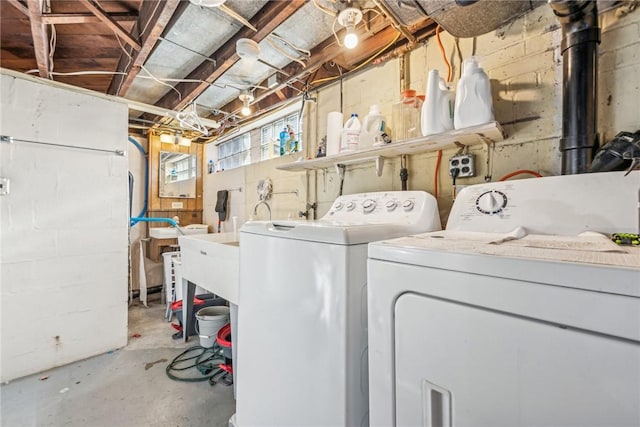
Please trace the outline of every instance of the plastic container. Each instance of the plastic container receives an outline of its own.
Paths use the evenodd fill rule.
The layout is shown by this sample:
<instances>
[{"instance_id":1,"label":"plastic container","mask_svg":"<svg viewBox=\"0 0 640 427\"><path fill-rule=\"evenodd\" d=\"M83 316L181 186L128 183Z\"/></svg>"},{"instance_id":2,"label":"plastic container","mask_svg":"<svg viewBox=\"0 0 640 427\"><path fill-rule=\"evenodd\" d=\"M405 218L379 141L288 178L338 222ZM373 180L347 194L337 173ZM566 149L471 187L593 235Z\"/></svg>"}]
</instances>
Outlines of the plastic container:
<instances>
[{"instance_id":1,"label":"plastic container","mask_svg":"<svg viewBox=\"0 0 640 427\"><path fill-rule=\"evenodd\" d=\"M421 110L421 128L423 136L442 133L453 129L453 117L455 98L454 92L449 90L444 80L440 78L438 70L429 70L427 82L426 98Z\"/></svg>"},{"instance_id":2,"label":"plastic container","mask_svg":"<svg viewBox=\"0 0 640 427\"><path fill-rule=\"evenodd\" d=\"M386 121L377 104L373 104L370 108L369 113L365 116L362 127L359 144L359 149L367 148L373 146L381 146L391 141L386 133Z\"/></svg>"},{"instance_id":3,"label":"plastic container","mask_svg":"<svg viewBox=\"0 0 640 427\"><path fill-rule=\"evenodd\" d=\"M392 105L393 140L398 141L415 138L421 136L420 125L421 108L423 104L423 100L416 96L416 90L406 90L401 93L401 100Z\"/></svg>"},{"instance_id":4,"label":"plastic container","mask_svg":"<svg viewBox=\"0 0 640 427\"><path fill-rule=\"evenodd\" d=\"M327 119L327 139L326 148L325 152L327 156L338 154L340 151L341 141L341 137L343 126L343 114L339 112L329 112Z\"/></svg>"},{"instance_id":5,"label":"plastic container","mask_svg":"<svg viewBox=\"0 0 640 427\"><path fill-rule=\"evenodd\" d=\"M229 307L223 306L213 306L200 309L196 315L198 322L198 330L197 330L200 340L200 344L202 347L209 348L213 347L216 341L218 331L229 321Z\"/></svg>"},{"instance_id":6,"label":"plastic container","mask_svg":"<svg viewBox=\"0 0 640 427\"><path fill-rule=\"evenodd\" d=\"M458 83L455 101L454 118L454 127L458 129L485 124L494 121L494 116L492 104L492 99L490 83L488 76L480 66L476 57L471 57L463 61L463 73Z\"/></svg>"},{"instance_id":7,"label":"plastic container","mask_svg":"<svg viewBox=\"0 0 640 427\"><path fill-rule=\"evenodd\" d=\"M286 144L289 137L289 134L286 128L285 128L281 131L279 135L280 151L280 156L282 156L286 154Z\"/></svg>"},{"instance_id":8,"label":"plastic container","mask_svg":"<svg viewBox=\"0 0 640 427\"><path fill-rule=\"evenodd\" d=\"M361 124L358 118L358 114L353 113L348 121L346 122L342 131L341 146L340 152L349 152L356 151L358 147L361 130Z\"/></svg>"}]
</instances>

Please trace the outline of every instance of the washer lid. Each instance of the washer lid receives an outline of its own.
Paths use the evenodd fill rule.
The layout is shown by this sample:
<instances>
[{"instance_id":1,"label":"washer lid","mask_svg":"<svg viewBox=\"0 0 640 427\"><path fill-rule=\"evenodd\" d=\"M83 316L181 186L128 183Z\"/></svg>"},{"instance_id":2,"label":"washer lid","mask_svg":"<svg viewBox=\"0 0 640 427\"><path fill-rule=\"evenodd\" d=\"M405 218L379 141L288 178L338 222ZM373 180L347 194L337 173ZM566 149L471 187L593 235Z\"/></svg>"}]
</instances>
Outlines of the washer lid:
<instances>
[{"instance_id":1,"label":"washer lid","mask_svg":"<svg viewBox=\"0 0 640 427\"><path fill-rule=\"evenodd\" d=\"M371 242L405 236L412 233L411 229L408 225L383 223L377 224L358 222L322 220L312 221L298 221L288 220L286 221L250 221L244 224L240 230L241 234L246 233L273 237L324 243L346 245L365 244Z\"/></svg>"}]
</instances>

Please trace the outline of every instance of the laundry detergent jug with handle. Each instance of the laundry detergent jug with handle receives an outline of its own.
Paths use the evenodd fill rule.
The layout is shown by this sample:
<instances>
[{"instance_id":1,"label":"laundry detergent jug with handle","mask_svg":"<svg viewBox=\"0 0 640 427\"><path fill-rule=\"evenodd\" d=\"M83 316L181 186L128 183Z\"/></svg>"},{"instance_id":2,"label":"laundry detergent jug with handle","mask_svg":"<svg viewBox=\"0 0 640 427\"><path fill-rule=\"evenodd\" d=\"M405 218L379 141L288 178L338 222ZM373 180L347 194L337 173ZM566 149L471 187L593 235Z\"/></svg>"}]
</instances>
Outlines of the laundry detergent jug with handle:
<instances>
[{"instance_id":1,"label":"laundry detergent jug with handle","mask_svg":"<svg viewBox=\"0 0 640 427\"><path fill-rule=\"evenodd\" d=\"M353 113L350 118L345 124L342 133L341 145L340 152L348 152L357 150L359 142L361 130L361 126L360 122L358 118L358 114Z\"/></svg>"},{"instance_id":2,"label":"laundry detergent jug with handle","mask_svg":"<svg viewBox=\"0 0 640 427\"><path fill-rule=\"evenodd\" d=\"M453 129L453 111L455 94L449 90L444 80L440 78L438 70L429 70L427 82L426 98L421 110L421 127L423 136L445 132Z\"/></svg>"},{"instance_id":3,"label":"laundry detergent jug with handle","mask_svg":"<svg viewBox=\"0 0 640 427\"><path fill-rule=\"evenodd\" d=\"M372 104L369 112L363 121L362 130L360 137L359 148L367 148L373 146L379 146L390 142L390 139L386 133L386 121L377 104Z\"/></svg>"},{"instance_id":4,"label":"laundry detergent jug with handle","mask_svg":"<svg viewBox=\"0 0 640 427\"><path fill-rule=\"evenodd\" d=\"M476 57L471 57L463 61L463 73L458 83L455 101L454 118L454 128L458 129L485 124L494 121L491 90L490 83L488 76L480 66Z\"/></svg>"}]
</instances>

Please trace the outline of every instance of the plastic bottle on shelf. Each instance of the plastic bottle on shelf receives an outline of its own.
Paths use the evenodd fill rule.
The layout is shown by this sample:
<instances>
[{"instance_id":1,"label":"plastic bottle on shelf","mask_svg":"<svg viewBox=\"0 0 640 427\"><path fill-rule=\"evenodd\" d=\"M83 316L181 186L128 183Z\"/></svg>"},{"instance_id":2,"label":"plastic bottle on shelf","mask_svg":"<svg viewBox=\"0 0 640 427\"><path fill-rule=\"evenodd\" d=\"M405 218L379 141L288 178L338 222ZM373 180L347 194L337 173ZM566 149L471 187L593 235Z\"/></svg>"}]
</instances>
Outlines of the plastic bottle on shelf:
<instances>
[{"instance_id":1,"label":"plastic bottle on shelf","mask_svg":"<svg viewBox=\"0 0 640 427\"><path fill-rule=\"evenodd\" d=\"M444 79L440 78L438 70L429 70L427 82L426 99L422 107L421 116L421 123L422 135L425 136L445 132L453 129L453 118L455 95L447 86Z\"/></svg>"},{"instance_id":2,"label":"plastic bottle on shelf","mask_svg":"<svg viewBox=\"0 0 640 427\"><path fill-rule=\"evenodd\" d=\"M362 127L359 144L359 149L383 145L391 141L386 132L386 121L377 104L373 104L370 108L369 113L365 116Z\"/></svg>"},{"instance_id":3,"label":"plastic bottle on shelf","mask_svg":"<svg viewBox=\"0 0 640 427\"><path fill-rule=\"evenodd\" d=\"M416 91L410 89L402 92L400 101L393 104L392 107L393 140L400 141L410 139L421 136L420 123L421 109L424 102L416 96Z\"/></svg>"},{"instance_id":4,"label":"plastic bottle on shelf","mask_svg":"<svg viewBox=\"0 0 640 427\"><path fill-rule=\"evenodd\" d=\"M358 118L358 114L353 113L348 121L346 122L342 131L341 146L340 152L347 152L356 151L358 147L361 130L361 126L360 122Z\"/></svg>"},{"instance_id":5,"label":"plastic bottle on shelf","mask_svg":"<svg viewBox=\"0 0 640 427\"><path fill-rule=\"evenodd\" d=\"M470 57L463 61L463 72L457 86L457 91L455 100L454 119L454 127L458 129L485 124L494 121L494 116L492 104L492 99L490 83L488 76L480 66L477 57Z\"/></svg>"},{"instance_id":6,"label":"plastic bottle on shelf","mask_svg":"<svg viewBox=\"0 0 640 427\"><path fill-rule=\"evenodd\" d=\"M279 135L280 151L280 156L282 156L286 154L286 144L289 137L288 131L285 127L280 133Z\"/></svg>"}]
</instances>

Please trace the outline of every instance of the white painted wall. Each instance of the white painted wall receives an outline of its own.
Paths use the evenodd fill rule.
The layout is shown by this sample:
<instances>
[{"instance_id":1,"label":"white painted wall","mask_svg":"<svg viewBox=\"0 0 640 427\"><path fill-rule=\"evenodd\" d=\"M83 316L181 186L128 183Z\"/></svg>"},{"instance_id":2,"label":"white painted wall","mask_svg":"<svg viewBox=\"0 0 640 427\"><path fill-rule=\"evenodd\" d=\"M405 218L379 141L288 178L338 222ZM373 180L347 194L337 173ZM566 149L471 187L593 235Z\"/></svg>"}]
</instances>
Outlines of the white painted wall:
<instances>
[{"instance_id":1,"label":"white painted wall","mask_svg":"<svg viewBox=\"0 0 640 427\"><path fill-rule=\"evenodd\" d=\"M459 39L460 51L464 58L474 54L478 55L491 80L496 120L502 123L509 137L491 148L484 145L474 146L471 150L476 156L477 177L457 180L457 184L466 185L483 182L487 178L494 181L516 169L532 169L544 175L560 174L561 160L558 143L562 130L562 66L560 49L561 33L559 22L547 5L543 5L497 30L479 37L472 39ZM598 128L604 142L621 130L634 131L640 128L640 114L636 107L640 98L640 7L626 13L624 8L601 14L602 42L600 46L599 71ZM300 156L296 154L266 161L242 168L206 175L204 185L205 223L214 224L213 206L217 189L245 186L243 194L232 194L232 215L238 215L242 222L247 221L257 200L255 186L260 178L271 177L276 192L298 189L301 196L276 195L271 202L274 218L282 219L305 208L307 200L319 202L319 216L326 212L339 193L339 180L335 170L330 169L313 172L283 172L275 169L276 165L297 160ZM352 112L365 116L371 104L378 104L392 129L391 105L400 99L400 80L399 63L396 59L343 79L342 108L346 118ZM317 95L318 104L310 104L304 115L304 158L315 156L318 141L326 135L326 120L328 112L340 110L340 86L335 84L322 89ZM386 163L381 177L377 177L372 163L347 167L344 194L368 191L401 190L399 158ZM424 94L428 69L436 68L446 76L446 69L435 39L431 38L409 54L409 86ZM434 176L437 154L431 152L408 157L409 189L434 192ZM453 202L453 187L448 172L448 160L457 150L444 150L439 175L438 201L443 225ZM449 59L453 65L453 87L457 83L461 62L452 35L442 32L442 40ZM205 150L205 160L215 159L216 147L211 143ZM264 219L267 212L260 210L259 218Z\"/></svg>"},{"instance_id":2,"label":"white painted wall","mask_svg":"<svg viewBox=\"0 0 640 427\"><path fill-rule=\"evenodd\" d=\"M68 363L124 346L127 340L127 280L128 188L127 157L99 152L15 142L11 144L0 143L0 175L11 179L11 194L0 197L1 361L1 381L6 381ZM127 106L25 79L0 74L1 101L0 134L22 139L112 150L127 150Z\"/></svg>"}]
</instances>

